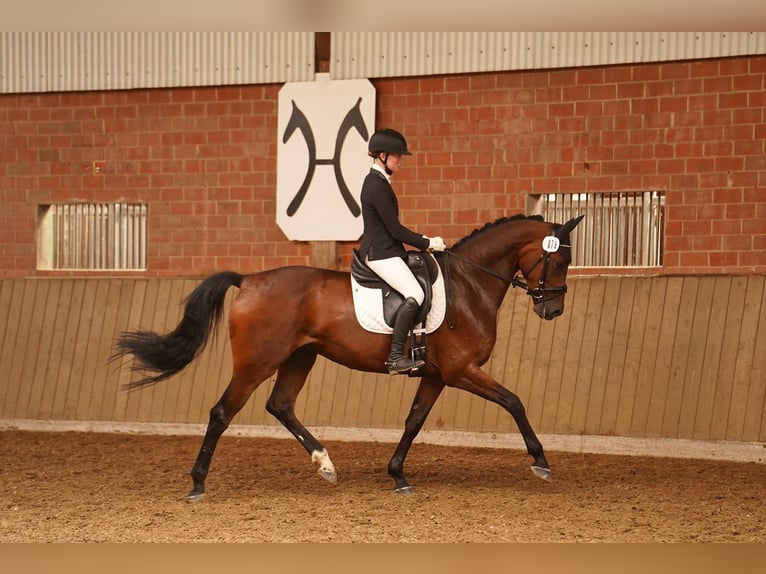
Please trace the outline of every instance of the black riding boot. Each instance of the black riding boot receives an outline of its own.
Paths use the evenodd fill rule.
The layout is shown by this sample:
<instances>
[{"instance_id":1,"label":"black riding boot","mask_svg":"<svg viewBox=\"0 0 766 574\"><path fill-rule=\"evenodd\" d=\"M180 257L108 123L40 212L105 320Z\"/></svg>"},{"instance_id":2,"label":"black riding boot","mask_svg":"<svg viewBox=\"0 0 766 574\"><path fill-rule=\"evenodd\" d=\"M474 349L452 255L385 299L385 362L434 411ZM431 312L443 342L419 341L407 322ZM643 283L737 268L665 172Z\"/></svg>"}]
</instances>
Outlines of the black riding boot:
<instances>
[{"instance_id":1,"label":"black riding boot","mask_svg":"<svg viewBox=\"0 0 766 574\"><path fill-rule=\"evenodd\" d=\"M385 364L388 369L389 374L402 374L425 365L425 361L419 360L413 361L413 359L404 355L404 349L406 338L413 326L419 307L418 302L412 297L406 299L399 309L397 313L393 330L391 349L390 354Z\"/></svg>"}]
</instances>

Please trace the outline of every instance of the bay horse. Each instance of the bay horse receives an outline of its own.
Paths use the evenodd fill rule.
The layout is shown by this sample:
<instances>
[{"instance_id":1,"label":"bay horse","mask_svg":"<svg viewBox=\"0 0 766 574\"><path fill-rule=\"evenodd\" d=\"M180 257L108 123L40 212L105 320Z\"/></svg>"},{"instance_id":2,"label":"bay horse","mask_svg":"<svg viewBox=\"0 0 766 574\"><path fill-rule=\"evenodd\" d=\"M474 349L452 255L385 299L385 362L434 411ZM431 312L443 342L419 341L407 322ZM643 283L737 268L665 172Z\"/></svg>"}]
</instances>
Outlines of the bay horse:
<instances>
[{"instance_id":1,"label":"bay horse","mask_svg":"<svg viewBox=\"0 0 766 574\"><path fill-rule=\"evenodd\" d=\"M229 329L233 367L231 380L217 403L212 407L203 443L191 471L193 486L186 499L194 502L205 496L205 481L218 440L258 386L276 372L276 381L266 404L266 410L281 422L308 452L321 477L337 485L336 470L325 448L303 425L293 412L296 400L318 355L355 370L384 373L391 336L365 331L356 320L349 272L302 266L286 266L248 275L226 270L204 279L186 298L183 316L174 331L163 335L139 330L120 334L116 341L113 360L132 353L134 370L145 373L142 378L125 385L131 390L160 382L180 372L197 357L222 316L226 294L231 285L240 288L230 306ZM426 362L400 439L386 469L395 482L394 491L401 494L413 493L402 468L408 451L445 386L462 389L502 406L513 417L533 461L531 468L535 475L549 482L551 470L519 398L481 370L496 344L497 312L510 286L519 287L530 294L535 314L549 321L563 313L567 271L571 260L570 233L584 216L559 224L545 222L541 216L503 217L478 229L436 257L445 278L447 301L446 320L429 336Z\"/></svg>"}]
</instances>

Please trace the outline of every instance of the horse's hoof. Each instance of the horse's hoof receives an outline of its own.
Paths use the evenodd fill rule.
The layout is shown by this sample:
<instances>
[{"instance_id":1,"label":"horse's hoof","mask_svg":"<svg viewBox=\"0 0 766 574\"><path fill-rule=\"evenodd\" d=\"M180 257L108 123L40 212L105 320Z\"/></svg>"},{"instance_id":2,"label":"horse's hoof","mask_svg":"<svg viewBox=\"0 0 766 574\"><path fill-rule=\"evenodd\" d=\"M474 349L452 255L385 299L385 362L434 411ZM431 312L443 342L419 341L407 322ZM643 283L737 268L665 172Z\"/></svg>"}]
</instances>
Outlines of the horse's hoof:
<instances>
[{"instance_id":1,"label":"horse's hoof","mask_svg":"<svg viewBox=\"0 0 766 574\"><path fill-rule=\"evenodd\" d=\"M204 498L206 493L202 492L197 492L191 491L186 497L187 502L192 503L201 502Z\"/></svg>"},{"instance_id":2,"label":"horse's hoof","mask_svg":"<svg viewBox=\"0 0 766 574\"><path fill-rule=\"evenodd\" d=\"M317 473L324 479L334 486L338 486L338 481L336 472L320 468Z\"/></svg>"},{"instance_id":3,"label":"horse's hoof","mask_svg":"<svg viewBox=\"0 0 766 574\"><path fill-rule=\"evenodd\" d=\"M531 469L534 474L539 478L547 482L551 482L552 478L550 469L534 465L531 465Z\"/></svg>"},{"instance_id":4,"label":"horse's hoof","mask_svg":"<svg viewBox=\"0 0 766 574\"><path fill-rule=\"evenodd\" d=\"M414 494L412 488L408 485L409 486L398 487L400 488L395 488L393 492L396 494L404 496L410 496Z\"/></svg>"}]
</instances>

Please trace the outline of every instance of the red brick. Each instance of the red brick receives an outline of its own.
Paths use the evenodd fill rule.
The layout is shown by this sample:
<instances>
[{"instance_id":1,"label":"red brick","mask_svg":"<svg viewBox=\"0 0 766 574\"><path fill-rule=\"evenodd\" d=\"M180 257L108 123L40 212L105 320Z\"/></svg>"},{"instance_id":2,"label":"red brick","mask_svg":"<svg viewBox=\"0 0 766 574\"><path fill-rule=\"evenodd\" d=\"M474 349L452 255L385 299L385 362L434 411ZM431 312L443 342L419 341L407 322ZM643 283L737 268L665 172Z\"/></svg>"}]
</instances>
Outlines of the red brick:
<instances>
[{"instance_id":1,"label":"red brick","mask_svg":"<svg viewBox=\"0 0 766 574\"><path fill-rule=\"evenodd\" d=\"M732 267L736 267L738 263L738 254L735 252L714 252L709 254L709 264L713 267L722 267L727 266Z\"/></svg>"},{"instance_id":2,"label":"red brick","mask_svg":"<svg viewBox=\"0 0 766 574\"><path fill-rule=\"evenodd\" d=\"M712 222L712 233L719 236L724 235L733 235L743 233L741 220L717 220Z\"/></svg>"},{"instance_id":3,"label":"red brick","mask_svg":"<svg viewBox=\"0 0 766 574\"><path fill-rule=\"evenodd\" d=\"M730 251L747 251L752 249L752 237L745 235L732 235L720 237L723 250Z\"/></svg>"},{"instance_id":4,"label":"red brick","mask_svg":"<svg viewBox=\"0 0 766 574\"><path fill-rule=\"evenodd\" d=\"M743 220L748 219L754 219L756 216L756 204L746 203L748 204L728 204L726 207L726 218Z\"/></svg>"},{"instance_id":5,"label":"red brick","mask_svg":"<svg viewBox=\"0 0 766 574\"><path fill-rule=\"evenodd\" d=\"M706 267L708 264L708 253L690 252L681 252L679 255L679 265L684 268L695 267Z\"/></svg>"},{"instance_id":6,"label":"red brick","mask_svg":"<svg viewBox=\"0 0 766 574\"><path fill-rule=\"evenodd\" d=\"M664 64L660 66L660 74L662 79L682 79L690 77L690 65L687 63L681 63L673 62L675 63Z\"/></svg>"},{"instance_id":7,"label":"red brick","mask_svg":"<svg viewBox=\"0 0 766 574\"><path fill-rule=\"evenodd\" d=\"M740 92L738 93L730 93L732 94L723 93L719 95L719 104L720 108L742 108L748 106L748 94Z\"/></svg>"}]
</instances>

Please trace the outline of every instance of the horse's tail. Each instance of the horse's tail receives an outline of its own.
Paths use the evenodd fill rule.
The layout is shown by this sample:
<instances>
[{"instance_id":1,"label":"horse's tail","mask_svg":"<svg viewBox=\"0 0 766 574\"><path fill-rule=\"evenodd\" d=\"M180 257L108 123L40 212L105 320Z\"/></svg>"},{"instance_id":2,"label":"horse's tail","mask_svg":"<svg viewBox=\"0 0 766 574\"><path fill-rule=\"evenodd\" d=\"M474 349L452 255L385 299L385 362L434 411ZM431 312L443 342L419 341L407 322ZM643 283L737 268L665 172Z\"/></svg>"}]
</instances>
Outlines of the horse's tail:
<instances>
[{"instance_id":1,"label":"horse's tail","mask_svg":"<svg viewBox=\"0 0 766 574\"><path fill-rule=\"evenodd\" d=\"M134 357L133 370L144 373L157 373L123 385L129 390L155 384L178 373L194 360L204 348L211 332L217 325L223 313L226 293L232 285L240 287L244 275L230 271L215 274L202 281L190 294L185 301L184 315L173 332L163 335L147 331L124 332L116 339L115 352L109 360L114 360L131 353Z\"/></svg>"}]
</instances>

